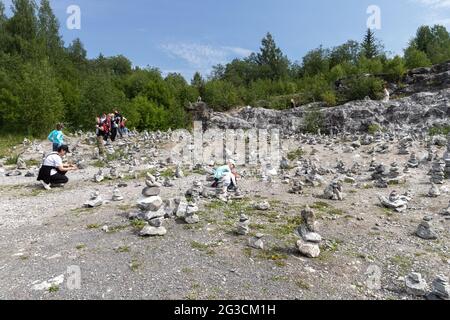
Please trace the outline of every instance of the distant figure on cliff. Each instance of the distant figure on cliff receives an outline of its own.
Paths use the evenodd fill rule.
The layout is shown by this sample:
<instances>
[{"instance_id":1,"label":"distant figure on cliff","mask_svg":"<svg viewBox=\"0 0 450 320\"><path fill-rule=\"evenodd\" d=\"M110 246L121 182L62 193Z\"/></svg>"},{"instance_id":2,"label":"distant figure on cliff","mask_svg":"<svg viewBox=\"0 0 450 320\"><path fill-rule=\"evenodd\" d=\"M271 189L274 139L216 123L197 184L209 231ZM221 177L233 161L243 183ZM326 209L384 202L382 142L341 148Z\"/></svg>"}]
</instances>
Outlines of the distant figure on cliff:
<instances>
[{"instance_id":1,"label":"distant figure on cliff","mask_svg":"<svg viewBox=\"0 0 450 320\"><path fill-rule=\"evenodd\" d=\"M297 107L297 105L294 99L291 99L291 107L292 109Z\"/></svg>"},{"instance_id":2,"label":"distant figure on cliff","mask_svg":"<svg viewBox=\"0 0 450 320\"><path fill-rule=\"evenodd\" d=\"M390 93L386 84L384 87L384 93L383 102L389 102L390 100Z\"/></svg>"}]
</instances>

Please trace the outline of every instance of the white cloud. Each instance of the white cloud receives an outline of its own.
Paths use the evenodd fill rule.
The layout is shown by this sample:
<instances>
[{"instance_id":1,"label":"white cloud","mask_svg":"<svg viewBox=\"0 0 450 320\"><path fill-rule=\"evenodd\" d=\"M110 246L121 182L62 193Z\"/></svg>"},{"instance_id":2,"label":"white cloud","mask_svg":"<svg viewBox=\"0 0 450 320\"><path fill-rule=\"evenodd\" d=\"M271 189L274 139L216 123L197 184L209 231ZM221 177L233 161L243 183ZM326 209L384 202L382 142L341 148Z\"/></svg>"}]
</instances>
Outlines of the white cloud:
<instances>
[{"instance_id":1,"label":"white cloud","mask_svg":"<svg viewBox=\"0 0 450 320\"><path fill-rule=\"evenodd\" d=\"M424 23L428 25L437 25L435 24L443 25L447 27L450 27L449 8L450 10L450 0L410 0L421 5L426 8L423 15Z\"/></svg>"},{"instance_id":2,"label":"white cloud","mask_svg":"<svg viewBox=\"0 0 450 320\"><path fill-rule=\"evenodd\" d=\"M416 2L418 2L433 9L439 9L446 8L450 8L450 0L416 0Z\"/></svg>"},{"instance_id":3,"label":"white cloud","mask_svg":"<svg viewBox=\"0 0 450 320\"><path fill-rule=\"evenodd\" d=\"M169 56L175 59L183 59L190 67L202 72L207 73L211 71L212 66L226 63L234 58L241 58L250 55L252 51L244 48L225 46L216 46L192 43L168 43L160 46Z\"/></svg>"}]
</instances>

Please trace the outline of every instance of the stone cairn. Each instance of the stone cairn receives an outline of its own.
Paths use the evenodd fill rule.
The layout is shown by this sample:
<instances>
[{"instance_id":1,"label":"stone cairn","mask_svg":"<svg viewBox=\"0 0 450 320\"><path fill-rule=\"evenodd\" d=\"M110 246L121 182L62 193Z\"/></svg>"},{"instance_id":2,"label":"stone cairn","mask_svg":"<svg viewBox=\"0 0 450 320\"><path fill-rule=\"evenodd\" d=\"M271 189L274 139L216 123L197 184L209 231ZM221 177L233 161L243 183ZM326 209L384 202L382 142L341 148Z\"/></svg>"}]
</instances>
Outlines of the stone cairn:
<instances>
[{"instance_id":1,"label":"stone cairn","mask_svg":"<svg viewBox=\"0 0 450 320\"><path fill-rule=\"evenodd\" d=\"M428 197L435 198L439 197L441 194L440 190L438 186L436 184L432 183L431 187L428 193Z\"/></svg>"},{"instance_id":2,"label":"stone cairn","mask_svg":"<svg viewBox=\"0 0 450 320\"><path fill-rule=\"evenodd\" d=\"M450 289L449 278L443 275L440 275L433 281L432 286L433 290L430 296L430 298L434 299L443 300L450 300Z\"/></svg>"},{"instance_id":3,"label":"stone cairn","mask_svg":"<svg viewBox=\"0 0 450 320\"><path fill-rule=\"evenodd\" d=\"M407 139L401 139L399 143L398 154L401 155L409 155L409 151L408 149L409 147L409 143Z\"/></svg>"},{"instance_id":4,"label":"stone cairn","mask_svg":"<svg viewBox=\"0 0 450 320\"><path fill-rule=\"evenodd\" d=\"M249 238L248 242L248 246L255 249L264 250L264 244L263 239L264 235L262 233L258 233L253 237Z\"/></svg>"},{"instance_id":5,"label":"stone cairn","mask_svg":"<svg viewBox=\"0 0 450 320\"><path fill-rule=\"evenodd\" d=\"M449 204L448 208L443 210L441 213L443 216L450 217L450 201Z\"/></svg>"},{"instance_id":6,"label":"stone cairn","mask_svg":"<svg viewBox=\"0 0 450 320\"><path fill-rule=\"evenodd\" d=\"M89 208L95 208L100 206L103 204L103 200L101 196L100 195L99 191L96 191L92 193L89 200L84 204L84 207Z\"/></svg>"},{"instance_id":7,"label":"stone cairn","mask_svg":"<svg viewBox=\"0 0 450 320\"><path fill-rule=\"evenodd\" d=\"M430 141L427 145L427 156L426 160L429 162L432 162L435 158L435 154L433 150L433 148L431 143Z\"/></svg>"},{"instance_id":8,"label":"stone cairn","mask_svg":"<svg viewBox=\"0 0 450 320\"><path fill-rule=\"evenodd\" d=\"M94 182L98 183L102 182L105 178L104 174L102 169L101 169L94 175L94 179L93 177Z\"/></svg>"},{"instance_id":9,"label":"stone cairn","mask_svg":"<svg viewBox=\"0 0 450 320\"><path fill-rule=\"evenodd\" d=\"M400 170L398 164L395 162L391 164L391 165L389 173L389 177L388 184L392 184L396 185L398 184L405 183L406 182L405 178L400 172Z\"/></svg>"},{"instance_id":10,"label":"stone cairn","mask_svg":"<svg viewBox=\"0 0 450 320\"><path fill-rule=\"evenodd\" d=\"M411 273L405 278L406 292L411 295L421 297L419 296L424 296L426 295L428 290L428 286L427 282L423 279L421 274L419 273Z\"/></svg>"},{"instance_id":11,"label":"stone cairn","mask_svg":"<svg viewBox=\"0 0 450 320\"><path fill-rule=\"evenodd\" d=\"M320 253L320 249L319 245L323 238L317 233L317 224L315 215L313 211L308 207L302 211L301 214L304 223L297 228L296 233L301 239L297 243L297 247L300 253L305 256L309 258L315 258L319 257Z\"/></svg>"},{"instance_id":12,"label":"stone cairn","mask_svg":"<svg viewBox=\"0 0 450 320\"><path fill-rule=\"evenodd\" d=\"M162 226L166 212L163 206L163 201L159 195L161 191L161 185L157 182L155 177L148 173L146 181L146 186L142 191L142 197L139 199L137 204L140 212L136 214L132 214L129 218L135 218L145 220L146 224L139 234L141 236L164 236L168 231Z\"/></svg>"},{"instance_id":13,"label":"stone cairn","mask_svg":"<svg viewBox=\"0 0 450 320\"><path fill-rule=\"evenodd\" d=\"M199 210L198 206L197 206L196 202L189 202L184 198L176 198L175 200L174 198L175 208L173 212L176 218L183 220L186 224L195 224L199 222L200 220L199 216L197 214Z\"/></svg>"},{"instance_id":14,"label":"stone cairn","mask_svg":"<svg viewBox=\"0 0 450 320\"><path fill-rule=\"evenodd\" d=\"M414 169L419 167L419 159L418 161L416 153L411 153L410 159L409 159L407 163L407 167L410 168Z\"/></svg>"},{"instance_id":15,"label":"stone cairn","mask_svg":"<svg viewBox=\"0 0 450 320\"><path fill-rule=\"evenodd\" d=\"M293 179L295 180L292 180L291 187L288 192L288 193L292 194L296 194L298 195L303 194L304 184L301 180L297 179Z\"/></svg>"},{"instance_id":16,"label":"stone cairn","mask_svg":"<svg viewBox=\"0 0 450 320\"><path fill-rule=\"evenodd\" d=\"M345 196L344 192L343 191L343 184L341 180L339 179L335 179L324 191L323 198L326 199L340 201L344 200Z\"/></svg>"},{"instance_id":17,"label":"stone cairn","mask_svg":"<svg viewBox=\"0 0 450 320\"><path fill-rule=\"evenodd\" d=\"M407 209L407 205L411 199L411 198L405 195L401 196L394 190L390 195L388 198L381 196L379 198L380 201L383 206L389 209L392 209L399 213L404 211Z\"/></svg>"},{"instance_id":18,"label":"stone cairn","mask_svg":"<svg viewBox=\"0 0 450 320\"><path fill-rule=\"evenodd\" d=\"M238 235L247 235L250 231L249 224L250 226L250 220L245 214L241 214L240 217L240 218L236 226L237 227L236 231Z\"/></svg>"},{"instance_id":19,"label":"stone cairn","mask_svg":"<svg viewBox=\"0 0 450 320\"><path fill-rule=\"evenodd\" d=\"M444 159L443 159L445 163L445 167L444 171L446 179L450 179L450 132L447 139L448 140L447 145L447 149L445 153L444 154Z\"/></svg>"},{"instance_id":20,"label":"stone cairn","mask_svg":"<svg viewBox=\"0 0 450 320\"><path fill-rule=\"evenodd\" d=\"M424 217L423 221L421 223L418 228L416 232L416 235L422 239L427 240L436 240L438 237L436 233L433 229L432 222L432 218L430 217Z\"/></svg>"},{"instance_id":21,"label":"stone cairn","mask_svg":"<svg viewBox=\"0 0 450 320\"><path fill-rule=\"evenodd\" d=\"M444 168L444 163L443 161L439 159L435 159L435 160L433 163L431 170L431 182L435 184L443 184L444 182L445 177Z\"/></svg>"},{"instance_id":22,"label":"stone cairn","mask_svg":"<svg viewBox=\"0 0 450 320\"><path fill-rule=\"evenodd\" d=\"M22 157L19 156L17 159L17 164L16 162L17 168L16 166L17 170L28 170L27 165L25 161Z\"/></svg>"},{"instance_id":23,"label":"stone cairn","mask_svg":"<svg viewBox=\"0 0 450 320\"><path fill-rule=\"evenodd\" d=\"M122 195L118 186L115 186L113 190L112 200L117 202L119 201L123 201L124 197Z\"/></svg>"},{"instance_id":24,"label":"stone cairn","mask_svg":"<svg viewBox=\"0 0 450 320\"><path fill-rule=\"evenodd\" d=\"M374 185L375 187L380 188L387 188L388 186L388 180L389 174L386 169L385 165L381 164L377 166L376 165L374 173L372 175L372 179L375 180Z\"/></svg>"}]
</instances>

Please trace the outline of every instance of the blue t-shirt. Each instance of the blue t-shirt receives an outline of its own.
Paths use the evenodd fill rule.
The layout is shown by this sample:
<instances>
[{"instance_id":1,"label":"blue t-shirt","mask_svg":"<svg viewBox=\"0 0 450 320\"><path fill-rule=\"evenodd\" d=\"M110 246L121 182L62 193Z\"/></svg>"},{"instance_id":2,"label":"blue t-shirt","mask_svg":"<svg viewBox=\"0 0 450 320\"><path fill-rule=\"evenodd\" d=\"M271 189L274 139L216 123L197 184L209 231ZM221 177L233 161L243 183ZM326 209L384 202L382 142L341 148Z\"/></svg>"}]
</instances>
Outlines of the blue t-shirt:
<instances>
[{"instance_id":1,"label":"blue t-shirt","mask_svg":"<svg viewBox=\"0 0 450 320\"><path fill-rule=\"evenodd\" d=\"M55 130L51 132L48 137L48 140L56 144L63 145L64 143L64 137L62 131Z\"/></svg>"},{"instance_id":2,"label":"blue t-shirt","mask_svg":"<svg viewBox=\"0 0 450 320\"><path fill-rule=\"evenodd\" d=\"M214 174L214 178L219 179L221 179L224 175L226 173L231 173L231 171L228 165L224 165L226 166L222 166L216 169Z\"/></svg>"}]
</instances>

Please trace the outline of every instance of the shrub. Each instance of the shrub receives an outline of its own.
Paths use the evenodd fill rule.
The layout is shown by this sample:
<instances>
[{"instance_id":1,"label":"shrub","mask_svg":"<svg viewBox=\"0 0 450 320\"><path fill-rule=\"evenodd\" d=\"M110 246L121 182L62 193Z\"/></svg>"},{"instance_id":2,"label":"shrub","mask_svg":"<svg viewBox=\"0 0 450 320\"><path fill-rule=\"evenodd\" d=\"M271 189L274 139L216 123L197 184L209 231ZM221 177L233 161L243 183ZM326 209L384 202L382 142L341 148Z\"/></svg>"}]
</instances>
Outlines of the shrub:
<instances>
[{"instance_id":1,"label":"shrub","mask_svg":"<svg viewBox=\"0 0 450 320\"><path fill-rule=\"evenodd\" d=\"M345 99L349 101L356 100L361 100L368 96L372 99L377 100L382 98L382 94L384 82L380 79L372 76L362 76L358 77L354 77L349 80L347 84L347 88L344 93Z\"/></svg>"},{"instance_id":2,"label":"shrub","mask_svg":"<svg viewBox=\"0 0 450 320\"><path fill-rule=\"evenodd\" d=\"M329 107L333 107L336 106L337 102L336 94L332 91L327 91L323 93L321 97L322 101Z\"/></svg>"},{"instance_id":3,"label":"shrub","mask_svg":"<svg viewBox=\"0 0 450 320\"><path fill-rule=\"evenodd\" d=\"M313 133L318 133L319 130L323 130L324 126L324 119L323 115L320 111L316 110L314 111L308 112L305 117L305 124L304 128L306 132Z\"/></svg>"}]
</instances>

